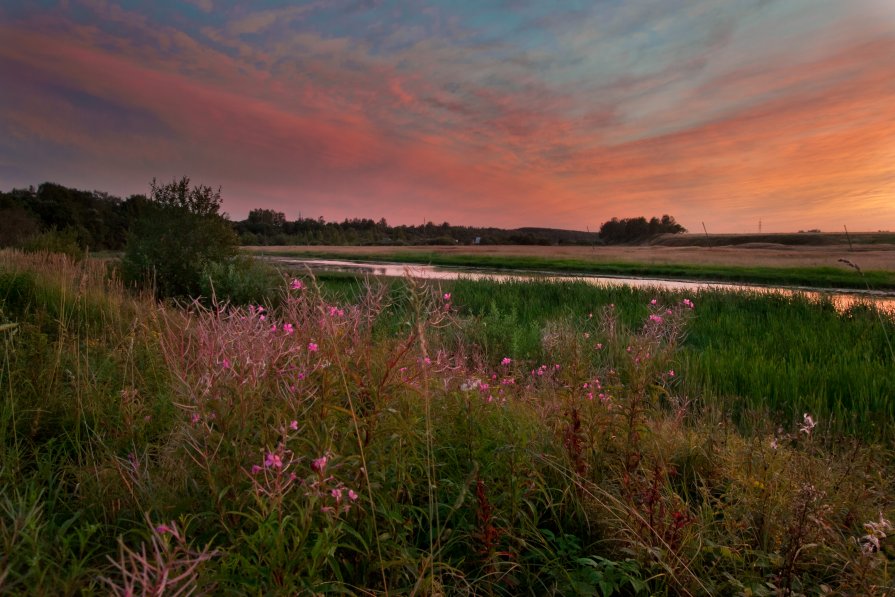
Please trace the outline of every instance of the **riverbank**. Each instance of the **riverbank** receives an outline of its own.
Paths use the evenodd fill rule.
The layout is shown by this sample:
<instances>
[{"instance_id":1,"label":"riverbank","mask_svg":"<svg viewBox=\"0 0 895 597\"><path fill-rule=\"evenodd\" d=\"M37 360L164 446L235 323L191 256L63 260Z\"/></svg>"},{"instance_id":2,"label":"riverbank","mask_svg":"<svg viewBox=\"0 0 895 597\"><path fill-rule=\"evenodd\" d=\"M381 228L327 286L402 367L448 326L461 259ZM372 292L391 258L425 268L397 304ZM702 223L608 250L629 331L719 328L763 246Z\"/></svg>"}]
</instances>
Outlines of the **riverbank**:
<instances>
[{"instance_id":1,"label":"riverbank","mask_svg":"<svg viewBox=\"0 0 895 597\"><path fill-rule=\"evenodd\" d=\"M295 246L243 247L244 252L257 255L386 262L561 273L665 278L674 279L859 290L895 290L895 247L862 247L850 252L847 247L752 247L740 245L733 247L666 247L662 246L564 247L492 246L465 247L299 247Z\"/></svg>"}]
</instances>

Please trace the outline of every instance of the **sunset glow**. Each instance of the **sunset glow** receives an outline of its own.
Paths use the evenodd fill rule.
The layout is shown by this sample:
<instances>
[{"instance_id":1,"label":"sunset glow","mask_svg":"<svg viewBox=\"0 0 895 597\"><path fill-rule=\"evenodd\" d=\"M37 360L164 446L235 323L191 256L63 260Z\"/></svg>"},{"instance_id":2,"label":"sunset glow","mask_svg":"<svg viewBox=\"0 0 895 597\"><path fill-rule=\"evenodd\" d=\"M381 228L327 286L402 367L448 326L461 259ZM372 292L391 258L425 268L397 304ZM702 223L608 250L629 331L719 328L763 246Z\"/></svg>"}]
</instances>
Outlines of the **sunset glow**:
<instances>
[{"instance_id":1,"label":"sunset glow","mask_svg":"<svg viewBox=\"0 0 895 597\"><path fill-rule=\"evenodd\" d=\"M537 226L594 230L608 218L670 214L693 231L740 232L797 230L895 230L895 4L888 0L611 0L595 2L382 2L375 0L246 3L217 0L147 2L75 1L3 4L0 14L0 191L48 181L125 196L148 191L148 181L182 176L223 188L224 208L236 220L256 206L284 211L288 217L385 218L392 224L425 222L508 227Z\"/></svg>"}]
</instances>

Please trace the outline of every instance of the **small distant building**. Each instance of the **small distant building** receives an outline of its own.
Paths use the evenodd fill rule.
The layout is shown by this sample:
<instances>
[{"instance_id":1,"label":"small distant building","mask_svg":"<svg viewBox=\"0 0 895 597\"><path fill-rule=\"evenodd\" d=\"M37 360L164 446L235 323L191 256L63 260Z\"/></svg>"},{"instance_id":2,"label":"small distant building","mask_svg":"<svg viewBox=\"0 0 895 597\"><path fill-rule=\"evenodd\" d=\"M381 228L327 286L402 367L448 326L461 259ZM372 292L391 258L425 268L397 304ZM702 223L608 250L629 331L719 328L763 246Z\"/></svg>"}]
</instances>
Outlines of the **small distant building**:
<instances>
[{"instance_id":1,"label":"small distant building","mask_svg":"<svg viewBox=\"0 0 895 597\"><path fill-rule=\"evenodd\" d=\"M478 237L478 236L474 238L473 244L476 245L480 245L481 243L481 237Z\"/></svg>"}]
</instances>

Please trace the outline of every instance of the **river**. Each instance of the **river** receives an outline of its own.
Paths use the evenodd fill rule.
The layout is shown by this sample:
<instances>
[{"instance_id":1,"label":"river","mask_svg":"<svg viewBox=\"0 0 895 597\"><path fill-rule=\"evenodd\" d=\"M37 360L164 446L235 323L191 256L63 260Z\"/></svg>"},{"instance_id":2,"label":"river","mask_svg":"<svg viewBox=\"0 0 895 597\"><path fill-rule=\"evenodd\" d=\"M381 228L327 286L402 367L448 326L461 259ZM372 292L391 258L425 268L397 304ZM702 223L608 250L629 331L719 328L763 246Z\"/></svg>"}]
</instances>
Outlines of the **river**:
<instances>
[{"instance_id":1,"label":"river","mask_svg":"<svg viewBox=\"0 0 895 597\"><path fill-rule=\"evenodd\" d=\"M342 272L376 276L401 277L408 275L419 279L446 280L468 279L473 280L526 281L574 281L607 286L623 286L697 292L701 290L718 290L740 292L752 292L787 295L800 294L810 299L829 298L838 311L844 311L856 304L872 303L885 312L895 315L895 292L871 291L849 291L795 287L781 287L753 284L735 284L723 282L699 281L643 277L635 277L575 274L562 274L548 271L496 270L484 268L465 268L414 264L318 259L308 259L272 256L264 258L275 263L299 269L307 268L314 272Z\"/></svg>"}]
</instances>

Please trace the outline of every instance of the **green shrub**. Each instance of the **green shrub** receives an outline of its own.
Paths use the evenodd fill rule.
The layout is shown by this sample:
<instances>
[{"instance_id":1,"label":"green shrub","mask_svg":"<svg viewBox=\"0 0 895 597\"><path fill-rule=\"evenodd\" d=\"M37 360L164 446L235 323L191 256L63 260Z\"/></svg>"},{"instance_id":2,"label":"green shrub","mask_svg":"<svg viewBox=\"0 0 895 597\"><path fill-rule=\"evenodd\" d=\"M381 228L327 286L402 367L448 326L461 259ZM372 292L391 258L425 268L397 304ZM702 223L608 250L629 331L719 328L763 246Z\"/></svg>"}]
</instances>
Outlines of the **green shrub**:
<instances>
[{"instance_id":1,"label":"green shrub","mask_svg":"<svg viewBox=\"0 0 895 597\"><path fill-rule=\"evenodd\" d=\"M73 228L69 228L61 231L53 229L33 237L24 243L23 249L28 252L36 252L59 253L64 254L76 260L83 258L85 253L78 241L78 236L77 231Z\"/></svg>"},{"instance_id":2,"label":"green shrub","mask_svg":"<svg viewBox=\"0 0 895 597\"><path fill-rule=\"evenodd\" d=\"M187 176L180 180L159 187L153 179L150 200L141 207L130 234L122 263L122 275L126 282L140 286L151 286L158 297L187 297L199 295L202 290L202 280L206 267L212 263L223 263L235 256L239 240L224 216L219 213L221 201L220 191L201 185L190 188Z\"/></svg>"}]
</instances>

